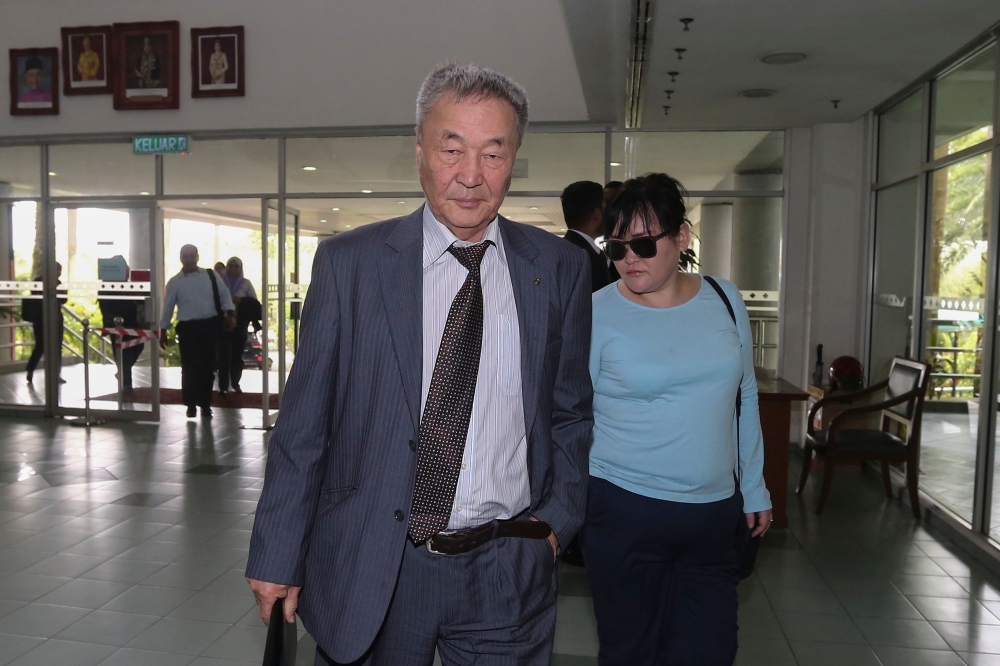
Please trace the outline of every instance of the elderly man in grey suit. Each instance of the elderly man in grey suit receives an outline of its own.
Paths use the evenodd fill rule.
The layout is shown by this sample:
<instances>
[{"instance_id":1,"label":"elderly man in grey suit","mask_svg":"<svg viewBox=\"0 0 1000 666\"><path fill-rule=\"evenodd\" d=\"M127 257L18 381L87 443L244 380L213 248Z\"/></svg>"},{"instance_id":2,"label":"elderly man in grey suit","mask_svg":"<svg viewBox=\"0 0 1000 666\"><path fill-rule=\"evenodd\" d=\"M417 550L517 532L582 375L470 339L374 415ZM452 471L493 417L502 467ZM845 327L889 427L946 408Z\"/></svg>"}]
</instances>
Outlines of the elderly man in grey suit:
<instances>
[{"instance_id":1,"label":"elderly man in grey suit","mask_svg":"<svg viewBox=\"0 0 1000 666\"><path fill-rule=\"evenodd\" d=\"M257 511L246 574L266 623L273 603L283 603L287 620L297 611L319 646L316 664L431 665L436 648L444 664L549 664L555 628L558 544L569 543L583 521L592 395L588 366L591 319L589 266L586 255L554 235L498 216L527 121L527 99L519 85L488 69L448 64L427 76L417 99L416 156L426 205L408 216L374 224L325 240L318 249L302 321L301 343L270 444L264 487Z\"/></svg>"}]
</instances>

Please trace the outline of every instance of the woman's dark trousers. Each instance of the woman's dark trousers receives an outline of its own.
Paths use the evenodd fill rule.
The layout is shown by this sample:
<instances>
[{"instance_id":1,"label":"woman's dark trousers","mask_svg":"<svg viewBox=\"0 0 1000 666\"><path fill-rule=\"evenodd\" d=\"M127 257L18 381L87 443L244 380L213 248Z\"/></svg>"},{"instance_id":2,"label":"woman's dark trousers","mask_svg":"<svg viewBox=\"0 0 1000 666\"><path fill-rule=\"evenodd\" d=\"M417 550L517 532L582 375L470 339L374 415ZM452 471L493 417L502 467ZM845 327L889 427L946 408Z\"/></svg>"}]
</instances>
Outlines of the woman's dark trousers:
<instances>
[{"instance_id":1,"label":"woman's dark trousers","mask_svg":"<svg viewBox=\"0 0 1000 666\"><path fill-rule=\"evenodd\" d=\"M598 663L602 666L731 666L737 651L738 559L735 548L738 520L743 518L743 501L739 491L729 499L704 504L684 503L655 499L632 493L602 479L591 476L586 521L581 543L594 604L600 646Z\"/></svg>"}]
</instances>

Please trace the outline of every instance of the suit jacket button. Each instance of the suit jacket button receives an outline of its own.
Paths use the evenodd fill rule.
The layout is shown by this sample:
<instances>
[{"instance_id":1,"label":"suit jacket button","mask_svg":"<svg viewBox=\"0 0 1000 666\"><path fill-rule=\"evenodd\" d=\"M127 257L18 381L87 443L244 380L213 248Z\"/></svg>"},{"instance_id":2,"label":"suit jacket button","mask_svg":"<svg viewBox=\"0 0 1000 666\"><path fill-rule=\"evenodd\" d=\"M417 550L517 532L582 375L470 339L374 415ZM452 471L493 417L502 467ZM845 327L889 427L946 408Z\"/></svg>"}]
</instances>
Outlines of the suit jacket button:
<instances>
[{"instance_id":1,"label":"suit jacket button","mask_svg":"<svg viewBox=\"0 0 1000 666\"><path fill-rule=\"evenodd\" d=\"M409 446L411 450L411 451L416 452L417 448L417 443L414 439L409 442Z\"/></svg>"},{"instance_id":2,"label":"suit jacket button","mask_svg":"<svg viewBox=\"0 0 1000 666\"><path fill-rule=\"evenodd\" d=\"M404 519L404 513L400 510L396 510L394 515L396 520L401 523Z\"/></svg>"}]
</instances>

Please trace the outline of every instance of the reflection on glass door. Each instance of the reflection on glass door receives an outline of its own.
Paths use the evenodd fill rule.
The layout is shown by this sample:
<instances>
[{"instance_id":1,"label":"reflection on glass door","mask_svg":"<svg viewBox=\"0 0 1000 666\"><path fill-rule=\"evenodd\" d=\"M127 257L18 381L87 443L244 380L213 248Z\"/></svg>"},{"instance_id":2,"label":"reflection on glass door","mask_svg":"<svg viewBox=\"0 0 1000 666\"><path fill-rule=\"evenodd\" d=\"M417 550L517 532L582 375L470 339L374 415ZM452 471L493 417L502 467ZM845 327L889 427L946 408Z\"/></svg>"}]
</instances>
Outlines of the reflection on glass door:
<instances>
[{"instance_id":1,"label":"reflection on glass door","mask_svg":"<svg viewBox=\"0 0 1000 666\"><path fill-rule=\"evenodd\" d=\"M159 350L153 332L157 327L158 311L151 285L157 283L159 271L155 208L146 205L95 208L89 207L56 207L52 212L55 235L55 259L59 280L56 324L50 328L45 322L46 335L55 336L63 352L56 361L47 363L46 370L59 377L58 400L59 414L79 414L86 406L88 396L91 410L113 412L124 418L158 419L159 405Z\"/></svg>"},{"instance_id":2,"label":"reflection on glass door","mask_svg":"<svg viewBox=\"0 0 1000 666\"><path fill-rule=\"evenodd\" d=\"M260 338L260 354L262 366L262 427L270 428L276 420L280 401L280 395L283 390L283 378L279 383L279 370L284 351L282 347L283 337L279 333L285 323L285 317L278 303L278 288L281 278L278 253L281 246L277 210L277 200L262 200L261 211L261 294L262 312ZM275 355L280 360L274 364Z\"/></svg>"},{"instance_id":3,"label":"reflection on glass door","mask_svg":"<svg viewBox=\"0 0 1000 666\"><path fill-rule=\"evenodd\" d=\"M925 409L922 440L921 488L970 523L972 518L982 366L983 319L989 240L989 212L990 154L984 154L936 171L931 176L930 219L927 242L927 259L923 308L926 360L932 367L931 383Z\"/></svg>"}]
</instances>

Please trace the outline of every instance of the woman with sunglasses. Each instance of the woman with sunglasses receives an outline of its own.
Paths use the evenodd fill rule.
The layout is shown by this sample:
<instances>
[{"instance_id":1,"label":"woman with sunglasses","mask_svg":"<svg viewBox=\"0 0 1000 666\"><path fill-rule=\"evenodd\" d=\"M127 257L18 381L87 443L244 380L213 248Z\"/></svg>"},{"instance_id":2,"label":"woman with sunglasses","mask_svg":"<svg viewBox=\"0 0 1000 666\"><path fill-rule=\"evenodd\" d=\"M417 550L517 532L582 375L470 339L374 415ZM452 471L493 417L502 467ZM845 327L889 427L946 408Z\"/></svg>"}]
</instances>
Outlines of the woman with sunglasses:
<instances>
[{"instance_id":1,"label":"woman with sunglasses","mask_svg":"<svg viewBox=\"0 0 1000 666\"><path fill-rule=\"evenodd\" d=\"M629 180L604 213L605 251L623 277L594 295L590 370L594 385L594 423L587 516L581 542L592 593L600 643L599 665L728 665L734 662L737 646L738 521L746 521L755 536L766 532L771 522L771 502L763 481L763 442L760 428L749 319L737 287L724 280L717 280L734 308L736 323L708 278L679 271L679 258L691 242L682 185L663 173ZM735 411L738 392L743 398L738 432Z\"/></svg>"}]
</instances>

